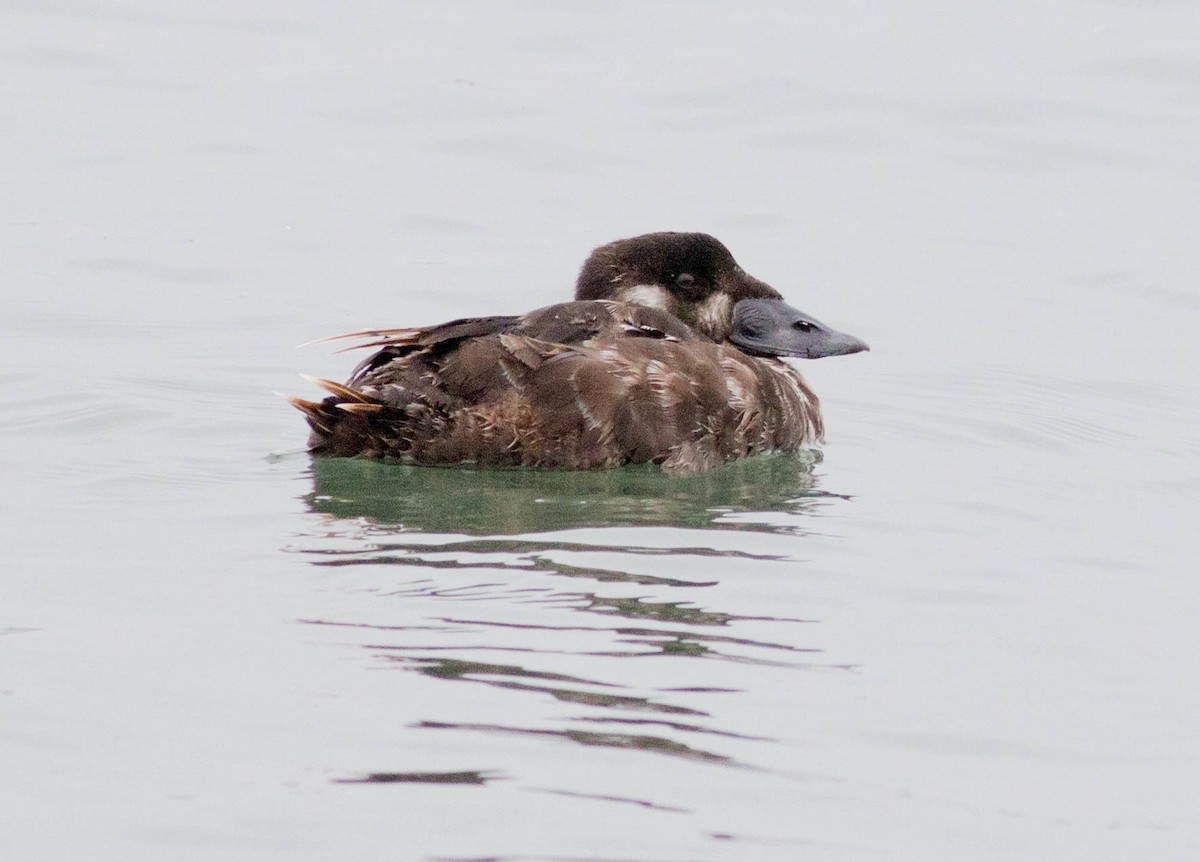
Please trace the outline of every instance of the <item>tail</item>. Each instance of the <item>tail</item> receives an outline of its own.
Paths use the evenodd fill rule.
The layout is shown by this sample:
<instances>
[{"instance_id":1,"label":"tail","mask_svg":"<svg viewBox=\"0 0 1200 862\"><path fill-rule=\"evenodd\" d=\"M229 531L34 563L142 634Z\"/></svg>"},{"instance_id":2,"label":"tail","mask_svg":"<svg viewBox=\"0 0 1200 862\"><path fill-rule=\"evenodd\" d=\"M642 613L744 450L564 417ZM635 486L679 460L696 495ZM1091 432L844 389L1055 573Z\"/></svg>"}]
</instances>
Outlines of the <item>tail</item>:
<instances>
[{"instance_id":1,"label":"tail","mask_svg":"<svg viewBox=\"0 0 1200 862\"><path fill-rule=\"evenodd\" d=\"M309 451L314 454L338 457L352 457L367 455L381 456L386 445L380 438L382 429L379 421L390 409L378 399L330 380L302 375L308 380L331 394L320 402L298 398L281 396L304 415L311 429Z\"/></svg>"}]
</instances>

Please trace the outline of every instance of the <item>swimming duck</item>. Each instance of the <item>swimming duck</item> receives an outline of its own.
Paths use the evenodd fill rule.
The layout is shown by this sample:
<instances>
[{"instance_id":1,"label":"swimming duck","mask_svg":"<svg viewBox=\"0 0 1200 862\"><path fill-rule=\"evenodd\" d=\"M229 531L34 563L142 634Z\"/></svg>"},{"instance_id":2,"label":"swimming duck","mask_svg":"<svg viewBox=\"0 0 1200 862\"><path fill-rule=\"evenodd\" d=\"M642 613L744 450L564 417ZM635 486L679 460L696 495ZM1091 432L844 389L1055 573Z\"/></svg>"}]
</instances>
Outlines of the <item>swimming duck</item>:
<instances>
[{"instance_id":1,"label":"swimming duck","mask_svg":"<svg viewBox=\"0 0 1200 862\"><path fill-rule=\"evenodd\" d=\"M313 455L363 458L418 465L517 466L583 470L649 462L677 471L700 471L739 458L778 450L794 450L824 438L818 399L798 372L779 357L819 358L868 350L865 342L832 329L785 303L776 289L744 272L724 245L709 234L661 232L620 240L595 248L578 274L574 301L548 306L523 315L464 318L432 327L368 330L336 338L357 338L379 350L359 364L345 384L310 378L331 394L321 402L287 399L305 414L312 431L308 445Z\"/></svg>"}]
</instances>

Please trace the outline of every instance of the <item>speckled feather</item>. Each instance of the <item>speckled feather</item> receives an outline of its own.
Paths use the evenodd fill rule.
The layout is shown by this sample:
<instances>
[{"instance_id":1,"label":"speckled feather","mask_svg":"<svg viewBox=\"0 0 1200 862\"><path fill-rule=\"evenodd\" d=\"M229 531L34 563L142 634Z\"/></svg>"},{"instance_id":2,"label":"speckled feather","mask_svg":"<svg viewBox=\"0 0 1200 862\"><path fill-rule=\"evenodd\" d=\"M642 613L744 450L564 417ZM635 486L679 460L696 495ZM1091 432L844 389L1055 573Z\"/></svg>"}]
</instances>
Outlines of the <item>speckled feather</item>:
<instances>
[{"instance_id":1,"label":"speckled feather","mask_svg":"<svg viewBox=\"0 0 1200 862\"><path fill-rule=\"evenodd\" d=\"M731 346L716 344L662 311L624 303L574 302L548 307L522 317L457 321L437 327L368 334L382 349L363 363L349 381L321 403L303 402L314 426L310 447L317 455L370 458L425 465L463 464L587 469L650 461L680 471L703 470L732 459L777 450L791 450L822 437L818 400L795 370L782 361L751 358ZM365 402L378 409L344 408Z\"/></svg>"}]
</instances>

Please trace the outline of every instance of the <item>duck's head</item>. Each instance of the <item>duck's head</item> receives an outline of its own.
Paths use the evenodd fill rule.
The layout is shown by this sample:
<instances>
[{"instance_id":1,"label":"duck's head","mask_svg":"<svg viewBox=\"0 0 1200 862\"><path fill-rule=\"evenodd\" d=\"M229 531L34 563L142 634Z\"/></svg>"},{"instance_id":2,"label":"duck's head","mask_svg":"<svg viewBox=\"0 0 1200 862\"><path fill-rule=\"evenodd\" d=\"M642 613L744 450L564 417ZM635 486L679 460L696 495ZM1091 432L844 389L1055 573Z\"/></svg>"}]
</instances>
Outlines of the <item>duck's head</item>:
<instances>
[{"instance_id":1,"label":"duck's head","mask_svg":"<svg viewBox=\"0 0 1200 862\"><path fill-rule=\"evenodd\" d=\"M659 232L616 241L597 248L585 263L576 284L576 300L617 300L665 310L717 342L727 341L752 355L815 358L853 353L870 349L863 341L835 330L784 302L778 290L746 273L720 241L704 233Z\"/></svg>"}]
</instances>

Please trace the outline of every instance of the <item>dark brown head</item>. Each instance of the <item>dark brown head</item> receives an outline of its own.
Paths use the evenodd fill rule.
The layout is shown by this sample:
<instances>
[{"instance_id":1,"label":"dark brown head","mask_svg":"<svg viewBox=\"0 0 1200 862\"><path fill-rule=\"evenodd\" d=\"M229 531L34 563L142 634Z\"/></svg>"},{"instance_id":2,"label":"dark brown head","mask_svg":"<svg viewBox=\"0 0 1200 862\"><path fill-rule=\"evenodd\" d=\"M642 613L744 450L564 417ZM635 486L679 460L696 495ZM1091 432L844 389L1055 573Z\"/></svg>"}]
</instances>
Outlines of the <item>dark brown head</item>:
<instances>
[{"instance_id":1,"label":"dark brown head","mask_svg":"<svg viewBox=\"0 0 1200 862\"><path fill-rule=\"evenodd\" d=\"M717 342L728 341L748 353L765 356L800 356L811 358L857 352L868 348L862 341L834 330L784 303L778 290L746 273L723 244L709 234L697 233L658 232L612 242L593 251L581 270L576 287L577 300L616 300L665 310Z\"/></svg>"}]
</instances>

